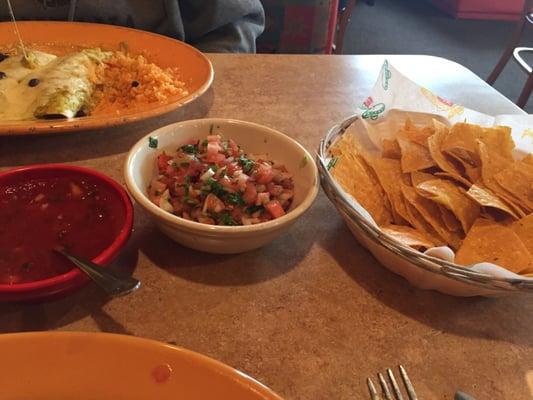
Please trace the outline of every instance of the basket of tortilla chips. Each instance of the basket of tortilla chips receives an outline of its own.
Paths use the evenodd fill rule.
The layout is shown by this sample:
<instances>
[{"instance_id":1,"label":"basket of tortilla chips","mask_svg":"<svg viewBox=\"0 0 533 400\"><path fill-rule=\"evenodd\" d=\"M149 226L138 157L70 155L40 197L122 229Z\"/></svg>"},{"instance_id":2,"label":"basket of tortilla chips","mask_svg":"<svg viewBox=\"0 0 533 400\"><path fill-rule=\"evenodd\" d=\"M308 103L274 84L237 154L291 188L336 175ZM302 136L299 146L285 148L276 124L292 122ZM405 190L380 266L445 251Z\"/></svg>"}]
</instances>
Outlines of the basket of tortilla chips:
<instances>
[{"instance_id":1,"label":"basket of tortilla chips","mask_svg":"<svg viewBox=\"0 0 533 400\"><path fill-rule=\"evenodd\" d=\"M442 115L389 110L387 115L376 120L353 116L331 129L319 145L318 160L322 186L356 238L386 267L403 276L416 286L462 296L533 292L533 156L516 150L510 128L503 126L486 127L464 122L452 123Z\"/></svg>"}]
</instances>

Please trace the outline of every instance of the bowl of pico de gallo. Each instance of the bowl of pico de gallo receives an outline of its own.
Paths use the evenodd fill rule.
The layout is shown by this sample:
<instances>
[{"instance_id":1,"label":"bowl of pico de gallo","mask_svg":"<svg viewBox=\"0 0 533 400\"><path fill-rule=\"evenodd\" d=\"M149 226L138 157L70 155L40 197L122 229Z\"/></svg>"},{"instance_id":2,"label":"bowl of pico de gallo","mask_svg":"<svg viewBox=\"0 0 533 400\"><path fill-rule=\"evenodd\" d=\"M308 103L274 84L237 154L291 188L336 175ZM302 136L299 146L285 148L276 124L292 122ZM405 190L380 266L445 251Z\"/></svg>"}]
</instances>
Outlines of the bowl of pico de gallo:
<instances>
[{"instance_id":1,"label":"bowl of pico de gallo","mask_svg":"<svg viewBox=\"0 0 533 400\"><path fill-rule=\"evenodd\" d=\"M165 234L180 244L197 250L214 253L238 253L258 248L270 242L285 232L311 206L318 192L318 173L313 158L306 149L293 139L278 131L258 124L230 119L209 118L179 122L160 128L144 137L132 147L126 160L125 173L126 186L137 203L146 210Z\"/></svg>"}]
</instances>

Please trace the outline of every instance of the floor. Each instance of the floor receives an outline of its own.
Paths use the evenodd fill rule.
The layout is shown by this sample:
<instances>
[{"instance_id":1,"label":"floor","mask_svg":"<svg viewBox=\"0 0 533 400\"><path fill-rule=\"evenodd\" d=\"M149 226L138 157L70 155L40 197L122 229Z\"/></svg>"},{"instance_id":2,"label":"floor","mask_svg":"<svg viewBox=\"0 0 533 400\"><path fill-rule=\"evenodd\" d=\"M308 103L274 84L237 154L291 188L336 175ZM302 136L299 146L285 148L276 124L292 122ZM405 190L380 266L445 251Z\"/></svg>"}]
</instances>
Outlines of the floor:
<instances>
[{"instance_id":1,"label":"floor","mask_svg":"<svg viewBox=\"0 0 533 400\"><path fill-rule=\"evenodd\" d=\"M444 57L460 63L473 71L482 78L485 79L497 62L514 28L514 22L466 20L457 20L443 13L424 0L376 0L375 5L370 7L365 1L358 1L346 33L343 53L348 54L424 54ZM511 100L516 101L525 82L526 74L511 60L495 84L495 88ZM523 45L533 46L533 27L523 35ZM533 114L533 96L524 109Z\"/></svg>"}]
</instances>

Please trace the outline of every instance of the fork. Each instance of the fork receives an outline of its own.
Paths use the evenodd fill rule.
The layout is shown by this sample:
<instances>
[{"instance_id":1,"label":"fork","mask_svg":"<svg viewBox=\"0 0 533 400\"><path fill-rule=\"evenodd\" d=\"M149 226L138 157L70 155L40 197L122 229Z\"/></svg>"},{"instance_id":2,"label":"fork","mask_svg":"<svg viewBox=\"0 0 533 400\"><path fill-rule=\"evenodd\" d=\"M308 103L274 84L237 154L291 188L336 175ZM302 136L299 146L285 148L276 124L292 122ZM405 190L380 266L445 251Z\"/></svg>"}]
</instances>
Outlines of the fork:
<instances>
[{"instance_id":1,"label":"fork","mask_svg":"<svg viewBox=\"0 0 533 400\"><path fill-rule=\"evenodd\" d=\"M413 386L404 367L400 364L399 368L400 374L406 390L409 400L416 400L418 399ZM393 372L390 368L386 370L388 378L392 387L392 390L394 394L394 399L399 400L404 400L398 384L394 376ZM385 400L393 400L387 382L382 373L377 374L382 391ZM378 394L373 382L370 378L366 378L371 400L379 400Z\"/></svg>"}]
</instances>

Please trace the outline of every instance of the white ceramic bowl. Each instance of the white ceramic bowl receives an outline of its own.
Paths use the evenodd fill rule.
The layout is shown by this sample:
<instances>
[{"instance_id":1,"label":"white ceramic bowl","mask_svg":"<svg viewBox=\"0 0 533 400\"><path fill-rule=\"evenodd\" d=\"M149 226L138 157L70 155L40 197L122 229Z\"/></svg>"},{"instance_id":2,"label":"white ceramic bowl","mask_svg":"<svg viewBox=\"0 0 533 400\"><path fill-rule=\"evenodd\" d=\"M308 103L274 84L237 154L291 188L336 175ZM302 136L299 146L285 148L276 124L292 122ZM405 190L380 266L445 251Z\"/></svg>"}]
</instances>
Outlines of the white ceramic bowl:
<instances>
[{"instance_id":1,"label":"white ceramic bowl","mask_svg":"<svg viewBox=\"0 0 533 400\"><path fill-rule=\"evenodd\" d=\"M212 253L239 253L258 248L270 242L283 233L310 207L318 192L318 174L314 158L296 141L276 130L253 123L229 119L210 118L180 122L163 127L147 135L134 145L127 158L125 168L125 177L127 188L137 203L149 213L163 232L178 243L191 248ZM215 134L221 134L224 138L232 139L242 147L246 153L265 154L271 159L284 164L293 176L295 187L295 196L289 212L280 218L260 224L245 226L213 226L183 219L161 209L151 202L147 196L147 188L155 173L155 158L164 150L171 154L180 146L192 140L205 138L211 130ZM156 142L157 148L149 147Z\"/></svg>"}]
</instances>

